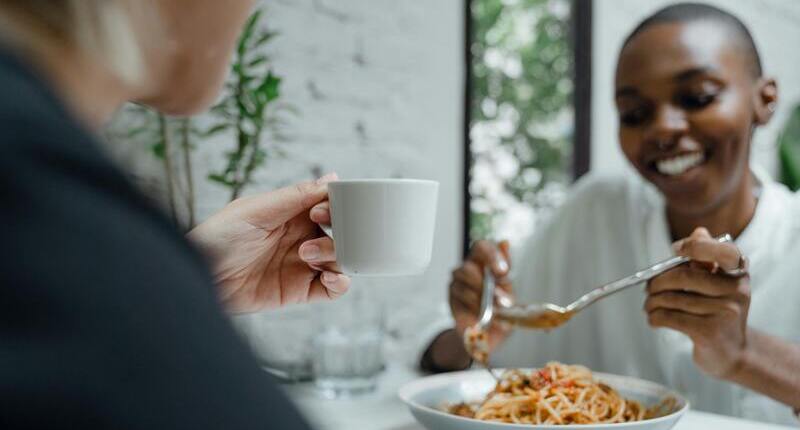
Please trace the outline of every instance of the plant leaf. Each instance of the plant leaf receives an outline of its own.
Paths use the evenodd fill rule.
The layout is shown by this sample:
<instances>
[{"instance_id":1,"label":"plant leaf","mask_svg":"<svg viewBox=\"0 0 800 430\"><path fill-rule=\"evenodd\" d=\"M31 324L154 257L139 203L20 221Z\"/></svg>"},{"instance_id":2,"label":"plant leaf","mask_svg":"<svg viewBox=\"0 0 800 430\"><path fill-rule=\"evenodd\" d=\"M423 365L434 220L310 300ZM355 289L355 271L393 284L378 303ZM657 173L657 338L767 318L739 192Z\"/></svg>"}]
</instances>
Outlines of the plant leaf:
<instances>
[{"instance_id":1,"label":"plant leaf","mask_svg":"<svg viewBox=\"0 0 800 430\"><path fill-rule=\"evenodd\" d=\"M281 79L273 74L272 71L269 71L257 89L258 94L262 96L266 103L276 100L280 95L280 89Z\"/></svg>"},{"instance_id":2,"label":"plant leaf","mask_svg":"<svg viewBox=\"0 0 800 430\"><path fill-rule=\"evenodd\" d=\"M211 114L221 115L225 116L226 115L230 115L229 109L230 99L226 99L210 109Z\"/></svg>"},{"instance_id":3,"label":"plant leaf","mask_svg":"<svg viewBox=\"0 0 800 430\"><path fill-rule=\"evenodd\" d=\"M153 144L150 148L154 155L156 157L160 159L164 159L166 154L166 146L163 142L160 142Z\"/></svg>"},{"instance_id":4,"label":"plant leaf","mask_svg":"<svg viewBox=\"0 0 800 430\"><path fill-rule=\"evenodd\" d=\"M234 185L234 183L226 178L224 175L212 173L207 176L210 181L218 183L228 187L230 187Z\"/></svg>"},{"instance_id":5,"label":"plant leaf","mask_svg":"<svg viewBox=\"0 0 800 430\"><path fill-rule=\"evenodd\" d=\"M260 55L248 62L247 66L251 68L256 67L267 62L267 57L263 55Z\"/></svg>"},{"instance_id":6,"label":"plant leaf","mask_svg":"<svg viewBox=\"0 0 800 430\"><path fill-rule=\"evenodd\" d=\"M261 34L258 39L254 42L254 47L259 47L265 44L266 43L278 34L277 32L266 31L262 33Z\"/></svg>"},{"instance_id":7,"label":"plant leaf","mask_svg":"<svg viewBox=\"0 0 800 430\"><path fill-rule=\"evenodd\" d=\"M218 134L227 130L231 127L231 124L225 123L221 123L213 126L201 134L205 137L209 137Z\"/></svg>"},{"instance_id":8,"label":"plant leaf","mask_svg":"<svg viewBox=\"0 0 800 430\"><path fill-rule=\"evenodd\" d=\"M260 20L263 10L259 9L250 16L245 25L237 47L237 52L240 57L243 57L247 49L247 45L249 41L252 37L254 32L255 27Z\"/></svg>"}]
</instances>

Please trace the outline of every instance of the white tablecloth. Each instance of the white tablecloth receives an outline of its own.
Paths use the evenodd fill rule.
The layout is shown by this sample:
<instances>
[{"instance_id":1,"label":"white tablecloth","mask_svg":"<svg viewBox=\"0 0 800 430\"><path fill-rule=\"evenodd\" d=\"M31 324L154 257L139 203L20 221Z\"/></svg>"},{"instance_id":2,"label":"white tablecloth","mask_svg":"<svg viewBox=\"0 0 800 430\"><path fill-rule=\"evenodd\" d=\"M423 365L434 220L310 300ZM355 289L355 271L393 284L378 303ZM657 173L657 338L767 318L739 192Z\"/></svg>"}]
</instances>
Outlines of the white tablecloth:
<instances>
[{"instance_id":1,"label":"white tablecloth","mask_svg":"<svg viewBox=\"0 0 800 430\"><path fill-rule=\"evenodd\" d=\"M384 373L380 376L378 388L373 393L350 399L330 400L321 398L310 383L286 386L288 392L317 430L423 430L422 426L417 424L407 408L397 397L397 390L403 384L421 376L409 366L398 363L390 363ZM675 430L707 430L711 429L730 430L774 430L791 428L765 424L695 411L691 411L676 425Z\"/></svg>"}]
</instances>

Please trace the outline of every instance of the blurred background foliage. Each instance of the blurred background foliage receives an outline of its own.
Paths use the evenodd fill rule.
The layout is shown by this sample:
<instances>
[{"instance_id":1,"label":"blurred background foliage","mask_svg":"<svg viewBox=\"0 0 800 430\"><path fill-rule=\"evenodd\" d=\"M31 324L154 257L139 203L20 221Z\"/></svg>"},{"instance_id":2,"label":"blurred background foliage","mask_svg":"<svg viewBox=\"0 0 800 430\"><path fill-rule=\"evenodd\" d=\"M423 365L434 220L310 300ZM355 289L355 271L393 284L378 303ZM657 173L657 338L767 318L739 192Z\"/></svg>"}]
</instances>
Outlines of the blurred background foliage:
<instances>
[{"instance_id":1,"label":"blurred background foliage","mask_svg":"<svg viewBox=\"0 0 800 430\"><path fill-rule=\"evenodd\" d=\"M800 190L800 104L796 104L778 139L778 151L781 170L781 181L794 191Z\"/></svg>"},{"instance_id":2,"label":"blurred background foliage","mask_svg":"<svg viewBox=\"0 0 800 430\"><path fill-rule=\"evenodd\" d=\"M520 241L532 232L534 225L563 200L566 186L571 180L570 172L573 128L573 51L570 45L572 0L470 0L473 21L471 118L470 125L470 148L473 160L470 184L470 239L509 239Z\"/></svg>"}]
</instances>

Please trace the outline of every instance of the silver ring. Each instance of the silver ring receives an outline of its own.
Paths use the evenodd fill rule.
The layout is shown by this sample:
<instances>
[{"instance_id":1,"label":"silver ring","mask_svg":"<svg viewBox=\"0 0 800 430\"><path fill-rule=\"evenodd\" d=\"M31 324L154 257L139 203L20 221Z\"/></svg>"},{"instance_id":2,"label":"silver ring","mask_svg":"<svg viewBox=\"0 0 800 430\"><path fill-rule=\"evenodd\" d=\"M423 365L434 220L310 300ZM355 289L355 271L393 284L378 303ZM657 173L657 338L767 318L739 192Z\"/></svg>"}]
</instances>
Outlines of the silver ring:
<instances>
[{"instance_id":1,"label":"silver ring","mask_svg":"<svg viewBox=\"0 0 800 430\"><path fill-rule=\"evenodd\" d=\"M740 255L738 267L734 269L728 270L723 270L722 273L727 276L736 278L741 277L748 275L749 264L749 260L744 255Z\"/></svg>"}]
</instances>

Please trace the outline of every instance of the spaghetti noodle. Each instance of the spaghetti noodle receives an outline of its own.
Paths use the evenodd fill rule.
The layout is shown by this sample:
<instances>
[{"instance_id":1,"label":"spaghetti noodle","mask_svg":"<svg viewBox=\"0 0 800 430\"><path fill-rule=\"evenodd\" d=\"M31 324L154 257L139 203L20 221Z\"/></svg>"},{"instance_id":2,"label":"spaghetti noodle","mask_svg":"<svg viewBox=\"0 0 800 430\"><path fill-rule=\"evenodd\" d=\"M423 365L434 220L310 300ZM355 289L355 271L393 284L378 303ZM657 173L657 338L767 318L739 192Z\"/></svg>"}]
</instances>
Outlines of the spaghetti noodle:
<instances>
[{"instance_id":1,"label":"spaghetti noodle","mask_svg":"<svg viewBox=\"0 0 800 430\"><path fill-rule=\"evenodd\" d=\"M600 382L595 381L590 370L582 366L550 362L544 368L530 372L515 370L506 371L492 392L480 403L460 403L446 407L449 413L480 420L509 423L532 424L584 424L619 423L642 420L665 415L674 409L674 399L666 400L650 409L643 407L639 402L625 399L612 388Z\"/></svg>"}]
</instances>

